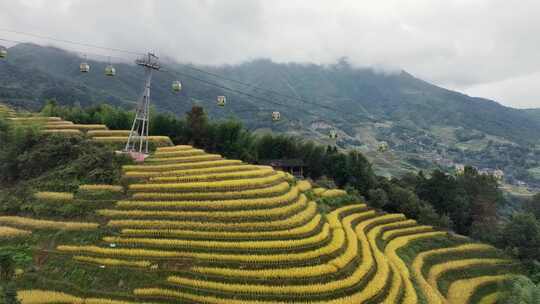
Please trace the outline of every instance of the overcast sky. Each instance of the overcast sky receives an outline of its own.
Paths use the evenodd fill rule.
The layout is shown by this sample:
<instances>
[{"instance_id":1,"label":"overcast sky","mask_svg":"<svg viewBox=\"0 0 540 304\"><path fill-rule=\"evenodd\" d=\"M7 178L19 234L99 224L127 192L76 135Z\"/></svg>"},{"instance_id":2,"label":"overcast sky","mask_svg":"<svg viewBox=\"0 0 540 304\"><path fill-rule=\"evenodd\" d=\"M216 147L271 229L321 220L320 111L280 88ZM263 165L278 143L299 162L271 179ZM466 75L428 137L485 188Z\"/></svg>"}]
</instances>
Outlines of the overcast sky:
<instances>
[{"instance_id":1,"label":"overcast sky","mask_svg":"<svg viewBox=\"0 0 540 304\"><path fill-rule=\"evenodd\" d=\"M361 66L382 66L394 69L403 69L427 81L472 95L490 98L509 106L524 108L540 106L540 0L266 0L18 0L0 0L0 28L12 29L120 48L144 51L151 49L163 56L169 56L180 61L207 64L235 63L263 57L280 62L299 62L332 63L345 55L351 63ZM29 38L0 31L0 38L24 40ZM47 42L33 39L37 43Z\"/></svg>"}]
</instances>

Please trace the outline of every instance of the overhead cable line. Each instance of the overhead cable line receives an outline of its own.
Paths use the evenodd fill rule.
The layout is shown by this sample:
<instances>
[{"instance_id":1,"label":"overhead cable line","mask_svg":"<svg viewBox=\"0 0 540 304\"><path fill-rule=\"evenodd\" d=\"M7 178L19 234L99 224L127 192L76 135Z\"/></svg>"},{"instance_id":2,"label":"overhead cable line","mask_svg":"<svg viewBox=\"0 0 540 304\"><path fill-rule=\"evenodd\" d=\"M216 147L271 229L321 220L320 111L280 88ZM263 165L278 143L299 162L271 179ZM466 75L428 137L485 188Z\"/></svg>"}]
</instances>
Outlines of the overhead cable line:
<instances>
[{"instance_id":1,"label":"overhead cable line","mask_svg":"<svg viewBox=\"0 0 540 304\"><path fill-rule=\"evenodd\" d=\"M94 48L106 50L111 51L124 53L141 56L145 55L145 53L132 51L123 49L115 48L86 43L63 39L48 36L13 30L0 28L0 31L6 32L33 37L41 39L49 40L58 42L76 45Z\"/></svg>"},{"instance_id":2,"label":"overhead cable line","mask_svg":"<svg viewBox=\"0 0 540 304\"><path fill-rule=\"evenodd\" d=\"M317 103L309 101L305 99L289 95L281 93L277 91L265 88L235 79L230 78L211 72L201 69L188 65L182 65L182 67L212 76L220 79L249 87L254 89L259 90L285 98L299 101L304 103L309 104L322 108L337 112L341 114L344 113L337 109L330 106L324 105Z\"/></svg>"},{"instance_id":3,"label":"overhead cable line","mask_svg":"<svg viewBox=\"0 0 540 304\"><path fill-rule=\"evenodd\" d=\"M347 115L342 111L333 107L313 102L297 97L281 93L273 90L238 80L229 78L224 76L187 65L182 65L183 67L218 78L254 89L278 96L290 100L295 100L321 108L329 110L342 115ZM144 56L144 53L128 50L103 46L82 42L75 41L47 36L9 29L0 28L0 31L33 37L35 38L42 39L64 43L81 46L129 54L133 55ZM226 86L222 85L184 73L178 71L170 70L175 73L194 80L238 94L265 101L271 104L288 107L293 107L300 110L305 111L305 109L287 104L278 103L271 99L259 96ZM8 41L16 43L23 43L25 42L7 39L0 39L4 41ZM101 57L110 57L120 58L120 57L93 54ZM78 53L85 54L91 54L86 52L77 51Z\"/></svg>"},{"instance_id":4,"label":"overhead cable line","mask_svg":"<svg viewBox=\"0 0 540 304\"><path fill-rule=\"evenodd\" d=\"M300 107L287 104L280 103L268 98L255 95L236 89L209 81L181 72L172 70L162 70L161 71L167 72L170 74L175 74L195 80L208 85L232 92L237 94L264 101L271 104L286 107L292 107L298 110L306 111L305 108Z\"/></svg>"},{"instance_id":5,"label":"overhead cable line","mask_svg":"<svg viewBox=\"0 0 540 304\"><path fill-rule=\"evenodd\" d=\"M99 54L91 52L87 52L79 50L65 50L67 51L76 53L83 56L88 55L96 57L109 58L114 58L125 62L126 58L117 56L113 56L109 55ZM29 41L11 40L13 39L0 38L0 42L1 41L9 42L19 44L34 43Z\"/></svg>"}]
</instances>

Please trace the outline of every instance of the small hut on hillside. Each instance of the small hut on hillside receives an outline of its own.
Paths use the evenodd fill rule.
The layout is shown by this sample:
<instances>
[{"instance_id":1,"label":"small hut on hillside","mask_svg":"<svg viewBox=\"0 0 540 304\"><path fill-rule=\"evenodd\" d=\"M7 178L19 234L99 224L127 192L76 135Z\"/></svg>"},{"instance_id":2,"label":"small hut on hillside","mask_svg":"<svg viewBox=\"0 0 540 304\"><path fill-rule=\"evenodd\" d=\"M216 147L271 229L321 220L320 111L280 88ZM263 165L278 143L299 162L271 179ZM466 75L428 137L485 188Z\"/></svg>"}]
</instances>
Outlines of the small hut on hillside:
<instances>
[{"instance_id":1,"label":"small hut on hillside","mask_svg":"<svg viewBox=\"0 0 540 304\"><path fill-rule=\"evenodd\" d=\"M270 159L264 160L259 161L259 165L265 165L270 166L277 170L281 170L289 173L296 177L304 178L304 174L305 164L302 159Z\"/></svg>"}]
</instances>

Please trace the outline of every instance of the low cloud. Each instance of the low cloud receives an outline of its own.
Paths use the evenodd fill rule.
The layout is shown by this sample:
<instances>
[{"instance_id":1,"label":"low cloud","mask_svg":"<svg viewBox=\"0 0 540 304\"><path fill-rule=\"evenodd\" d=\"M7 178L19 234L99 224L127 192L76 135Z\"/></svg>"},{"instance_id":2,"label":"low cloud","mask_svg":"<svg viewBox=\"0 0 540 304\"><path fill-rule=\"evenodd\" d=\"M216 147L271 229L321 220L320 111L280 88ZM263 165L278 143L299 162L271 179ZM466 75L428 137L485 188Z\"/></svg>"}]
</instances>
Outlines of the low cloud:
<instances>
[{"instance_id":1,"label":"low cloud","mask_svg":"<svg viewBox=\"0 0 540 304\"><path fill-rule=\"evenodd\" d=\"M540 25L540 0L511 1L495 0L387 0L375 1L339 0L334 1L316 0L185 0L181 1L121 0L110 1L100 0L87 1L79 0L22 0L0 2L0 27L120 48L143 51L152 50L179 61L206 64L234 63L264 57L280 62L311 62L325 64L334 62L345 55L351 63L362 66L375 66L385 71L403 69L419 77L436 84L495 99L502 103L517 107L539 107L540 86L533 83L540 71ZM22 40L26 37L0 31L0 38ZM32 42L43 43L47 41L31 38Z\"/></svg>"}]
</instances>

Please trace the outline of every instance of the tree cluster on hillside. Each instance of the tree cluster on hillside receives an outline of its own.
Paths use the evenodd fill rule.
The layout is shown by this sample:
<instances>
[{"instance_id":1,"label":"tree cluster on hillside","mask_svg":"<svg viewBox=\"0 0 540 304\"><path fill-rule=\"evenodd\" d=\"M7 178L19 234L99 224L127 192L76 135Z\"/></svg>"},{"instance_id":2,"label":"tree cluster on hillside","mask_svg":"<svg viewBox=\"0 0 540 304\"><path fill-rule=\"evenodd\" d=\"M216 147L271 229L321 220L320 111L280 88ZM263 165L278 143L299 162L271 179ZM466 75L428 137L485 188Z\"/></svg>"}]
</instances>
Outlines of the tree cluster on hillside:
<instances>
[{"instance_id":1,"label":"tree cluster on hillside","mask_svg":"<svg viewBox=\"0 0 540 304\"><path fill-rule=\"evenodd\" d=\"M10 252L0 250L0 304L21 304L17 297L17 293L13 282L13 278L15 274L15 262Z\"/></svg>"},{"instance_id":2,"label":"tree cluster on hillside","mask_svg":"<svg viewBox=\"0 0 540 304\"><path fill-rule=\"evenodd\" d=\"M40 133L38 126L13 124L0 117L0 179L0 212L4 214L18 214L22 212L31 213L38 216L42 206L33 202L32 196L34 191L74 191L81 183L118 183L121 176L121 166L132 161L125 157L116 155L114 152L79 135L68 136ZM79 213L72 205L66 204L63 211L70 213Z\"/></svg>"}]
</instances>

